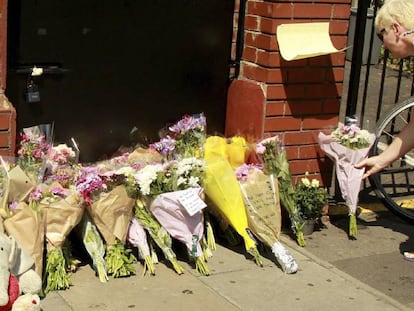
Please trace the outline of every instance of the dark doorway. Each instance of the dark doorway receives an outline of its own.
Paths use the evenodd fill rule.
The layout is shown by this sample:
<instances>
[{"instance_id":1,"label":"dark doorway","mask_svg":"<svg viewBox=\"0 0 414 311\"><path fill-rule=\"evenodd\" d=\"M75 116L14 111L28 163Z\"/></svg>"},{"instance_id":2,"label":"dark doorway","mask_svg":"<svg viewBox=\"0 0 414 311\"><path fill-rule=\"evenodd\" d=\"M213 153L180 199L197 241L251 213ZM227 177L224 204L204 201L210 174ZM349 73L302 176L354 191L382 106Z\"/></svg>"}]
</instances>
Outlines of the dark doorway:
<instances>
[{"instance_id":1,"label":"dark doorway","mask_svg":"<svg viewBox=\"0 0 414 311\"><path fill-rule=\"evenodd\" d=\"M130 132L135 126L141 136L150 142L158 139L157 133L166 123L178 120L184 114L204 112L207 118L208 132L223 132L230 57L234 1L212 0L183 0L177 1L155 0L148 1L120 0L57 1L53 0L9 0L8 24L8 73L6 94L17 110L17 129L42 123L55 122L55 142L62 143L69 142L72 136L78 142L81 152L81 162L91 162L114 152L121 146L131 146ZM40 94L40 102L28 103L24 95L27 83L27 71L35 65L46 69L46 73L34 78Z\"/></svg>"}]
</instances>

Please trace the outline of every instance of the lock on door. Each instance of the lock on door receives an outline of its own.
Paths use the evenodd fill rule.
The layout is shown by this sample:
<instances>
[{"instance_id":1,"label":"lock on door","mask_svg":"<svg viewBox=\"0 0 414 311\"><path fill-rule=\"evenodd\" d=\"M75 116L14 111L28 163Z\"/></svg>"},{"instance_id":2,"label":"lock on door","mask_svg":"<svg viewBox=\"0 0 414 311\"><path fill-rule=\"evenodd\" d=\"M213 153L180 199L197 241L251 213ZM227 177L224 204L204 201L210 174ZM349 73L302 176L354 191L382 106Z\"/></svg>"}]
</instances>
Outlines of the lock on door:
<instances>
[{"instance_id":1,"label":"lock on door","mask_svg":"<svg viewBox=\"0 0 414 311\"><path fill-rule=\"evenodd\" d=\"M40 102L40 93L38 87L35 83L31 76L30 76L27 83L26 90L26 102L29 103L35 103Z\"/></svg>"}]
</instances>

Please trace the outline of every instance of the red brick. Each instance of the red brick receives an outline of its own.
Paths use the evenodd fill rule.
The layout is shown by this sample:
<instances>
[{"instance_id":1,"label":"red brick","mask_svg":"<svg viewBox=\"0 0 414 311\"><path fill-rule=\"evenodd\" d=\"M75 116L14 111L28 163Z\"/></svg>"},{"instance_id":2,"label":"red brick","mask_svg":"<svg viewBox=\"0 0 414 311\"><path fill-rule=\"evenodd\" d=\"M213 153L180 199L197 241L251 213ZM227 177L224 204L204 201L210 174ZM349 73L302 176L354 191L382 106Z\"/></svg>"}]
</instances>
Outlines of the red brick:
<instances>
[{"instance_id":1,"label":"red brick","mask_svg":"<svg viewBox=\"0 0 414 311\"><path fill-rule=\"evenodd\" d=\"M297 146L288 146L290 147L285 147L286 155L288 159L298 159L299 153L299 147Z\"/></svg>"},{"instance_id":2,"label":"red brick","mask_svg":"<svg viewBox=\"0 0 414 311\"><path fill-rule=\"evenodd\" d=\"M309 115L318 115L322 114L323 110L323 108L322 110L323 104L321 100L304 100L296 101L290 100L286 110L285 111L286 115L304 116Z\"/></svg>"},{"instance_id":3,"label":"red brick","mask_svg":"<svg viewBox=\"0 0 414 311\"><path fill-rule=\"evenodd\" d=\"M280 67L280 54L277 52L270 52L263 50L257 49L257 63L264 66L271 67Z\"/></svg>"},{"instance_id":4,"label":"red brick","mask_svg":"<svg viewBox=\"0 0 414 311\"><path fill-rule=\"evenodd\" d=\"M308 68L294 68L287 70L287 81L284 82L293 83L313 83L324 82L326 79L326 69Z\"/></svg>"},{"instance_id":5,"label":"red brick","mask_svg":"<svg viewBox=\"0 0 414 311\"><path fill-rule=\"evenodd\" d=\"M260 29L262 32L274 35L276 34L277 27L282 23L282 21L274 19L262 17L260 17L259 22Z\"/></svg>"},{"instance_id":6,"label":"red brick","mask_svg":"<svg viewBox=\"0 0 414 311\"><path fill-rule=\"evenodd\" d=\"M341 68L330 68L330 72L329 70L327 76L327 81L330 82L343 82L344 80L344 75L345 71L343 67Z\"/></svg>"},{"instance_id":7,"label":"red brick","mask_svg":"<svg viewBox=\"0 0 414 311\"><path fill-rule=\"evenodd\" d=\"M309 117L304 119L302 125L304 130L305 129L320 129L328 127L335 125L335 126L338 124L339 118L337 115L332 115L328 116L323 116L323 118L319 118Z\"/></svg>"},{"instance_id":8,"label":"red brick","mask_svg":"<svg viewBox=\"0 0 414 311\"><path fill-rule=\"evenodd\" d=\"M260 17L255 16L247 15L245 19L245 30L261 31L260 30L259 25Z\"/></svg>"},{"instance_id":9,"label":"red brick","mask_svg":"<svg viewBox=\"0 0 414 311\"><path fill-rule=\"evenodd\" d=\"M289 99L302 98L305 96L305 86L303 85L280 85L276 84L274 85L268 85L267 88L267 99L270 100L284 99L289 98Z\"/></svg>"},{"instance_id":10,"label":"red brick","mask_svg":"<svg viewBox=\"0 0 414 311\"><path fill-rule=\"evenodd\" d=\"M246 45L255 47L268 50L277 50L278 48L276 37L271 35L259 33L250 32L246 32L245 37L245 43Z\"/></svg>"},{"instance_id":11,"label":"red brick","mask_svg":"<svg viewBox=\"0 0 414 311\"><path fill-rule=\"evenodd\" d=\"M323 112L326 113L339 114L340 112L340 108L341 102L338 98L337 100L332 100L326 101L323 105Z\"/></svg>"},{"instance_id":12,"label":"red brick","mask_svg":"<svg viewBox=\"0 0 414 311\"><path fill-rule=\"evenodd\" d=\"M347 47L347 37L345 36L331 36L331 40L334 47L339 50Z\"/></svg>"},{"instance_id":13,"label":"red brick","mask_svg":"<svg viewBox=\"0 0 414 311\"><path fill-rule=\"evenodd\" d=\"M14 153L11 148L0 148L0 156L8 157L12 156L15 156Z\"/></svg>"},{"instance_id":14,"label":"red brick","mask_svg":"<svg viewBox=\"0 0 414 311\"><path fill-rule=\"evenodd\" d=\"M348 4L335 4L333 7L333 11L332 18L337 19L345 19L349 20L351 13L351 6L348 1Z\"/></svg>"},{"instance_id":15,"label":"red brick","mask_svg":"<svg viewBox=\"0 0 414 311\"><path fill-rule=\"evenodd\" d=\"M3 90L7 89L6 88L6 83L7 63L7 56L6 58L7 52L7 1L5 0L1 0L0 3L0 88Z\"/></svg>"},{"instance_id":16,"label":"red brick","mask_svg":"<svg viewBox=\"0 0 414 311\"><path fill-rule=\"evenodd\" d=\"M0 132L0 148L5 148L3 147L9 148L10 146L10 133L6 132Z\"/></svg>"},{"instance_id":17,"label":"red brick","mask_svg":"<svg viewBox=\"0 0 414 311\"><path fill-rule=\"evenodd\" d=\"M250 47L248 46L244 48L242 57L244 61L245 60L255 63L257 62L257 57L258 59L257 52L258 54L258 49L254 47Z\"/></svg>"},{"instance_id":18,"label":"red brick","mask_svg":"<svg viewBox=\"0 0 414 311\"><path fill-rule=\"evenodd\" d=\"M299 118L285 117L270 117L272 118L267 118L265 119L264 130L266 132L273 132L289 130L299 130L301 126L301 121Z\"/></svg>"},{"instance_id":19,"label":"red brick","mask_svg":"<svg viewBox=\"0 0 414 311\"><path fill-rule=\"evenodd\" d=\"M316 130L317 131L310 131L290 132L286 132L284 136L284 141L286 145L293 145L310 144L315 143L317 140L318 135L320 131Z\"/></svg>"},{"instance_id":20,"label":"red brick","mask_svg":"<svg viewBox=\"0 0 414 311\"><path fill-rule=\"evenodd\" d=\"M248 1L247 6L247 13L250 14L262 16L267 17L292 18L293 16L293 5L289 3L274 3L264 2Z\"/></svg>"},{"instance_id":21,"label":"red brick","mask_svg":"<svg viewBox=\"0 0 414 311\"><path fill-rule=\"evenodd\" d=\"M280 70L281 69L274 69L262 67L258 65L250 63L243 62L241 65L241 72L244 77L254 80L262 82L275 83L283 83L282 74Z\"/></svg>"},{"instance_id":22,"label":"red brick","mask_svg":"<svg viewBox=\"0 0 414 311\"><path fill-rule=\"evenodd\" d=\"M306 3L307 4L295 4L294 7L294 19L299 18L331 18L333 6L330 4L322 4L314 3L310 4Z\"/></svg>"},{"instance_id":23,"label":"red brick","mask_svg":"<svg viewBox=\"0 0 414 311\"><path fill-rule=\"evenodd\" d=\"M10 127L10 113L8 112L0 112L0 131L3 130L8 130Z\"/></svg>"},{"instance_id":24,"label":"red brick","mask_svg":"<svg viewBox=\"0 0 414 311\"><path fill-rule=\"evenodd\" d=\"M289 165L292 176L293 175L303 174L307 172L319 172L320 170L319 163L317 159L310 159L306 160L295 160L289 161Z\"/></svg>"},{"instance_id":25,"label":"red brick","mask_svg":"<svg viewBox=\"0 0 414 311\"><path fill-rule=\"evenodd\" d=\"M266 116L285 116L286 104L287 106L286 101L283 101L279 102L273 102L267 103L266 108L266 112L265 110Z\"/></svg>"},{"instance_id":26,"label":"red brick","mask_svg":"<svg viewBox=\"0 0 414 311\"><path fill-rule=\"evenodd\" d=\"M339 53L335 53L321 57L314 57L309 59L309 65L312 66L327 66L331 67L338 66L343 67L345 63L345 59L346 53L344 52L337 52Z\"/></svg>"},{"instance_id":27,"label":"red brick","mask_svg":"<svg viewBox=\"0 0 414 311\"><path fill-rule=\"evenodd\" d=\"M334 84L324 84L308 85L306 88L305 92L305 96L309 98L320 98L322 97L327 98L331 97L335 98L339 98L342 94L342 85L341 83L338 83Z\"/></svg>"},{"instance_id":28,"label":"red brick","mask_svg":"<svg viewBox=\"0 0 414 311\"><path fill-rule=\"evenodd\" d=\"M320 151L320 149L319 144L315 144L313 145L299 146L299 159L307 159L318 158L318 151Z\"/></svg>"},{"instance_id":29,"label":"red brick","mask_svg":"<svg viewBox=\"0 0 414 311\"><path fill-rule=\"evenodd\" d=\"M341 35L345 35L345 37L348 33L349 25L349 21L347 20L332 20L334 21L330 21L330 34Z\"/></svg>"},{"instance_id":30,"label":"red brick","mask_svg":"<svg viewBox=\"0 0 414 311\"><path fill-rule=\"evenodd\" d=\"M348 4L351 2L348 0L317 0L318 3L341 3ZM300 2L316 2L313 0L300 0Z\"/></svg>"},{"instance_id":31,"label":"red brick","mask_svg":"<svg viewBox=\"0 0 414 311\"><path fill-rule=\"evenodd\" d=\"M286 68L304 67L308 66L309 60L307 59L303 59L292 61L288 61L284 60L281 56L280 63L281 61L281 67Z\"/></svg>"}]
</instances>

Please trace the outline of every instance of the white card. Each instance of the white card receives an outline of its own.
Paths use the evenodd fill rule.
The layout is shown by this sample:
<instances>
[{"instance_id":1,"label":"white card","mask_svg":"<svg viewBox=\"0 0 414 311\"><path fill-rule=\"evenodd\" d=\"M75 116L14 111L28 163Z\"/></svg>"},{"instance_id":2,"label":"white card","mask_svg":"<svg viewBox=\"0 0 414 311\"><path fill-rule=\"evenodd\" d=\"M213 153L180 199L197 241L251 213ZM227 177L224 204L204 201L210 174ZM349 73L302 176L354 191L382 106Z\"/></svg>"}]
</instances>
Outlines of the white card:
<instances>
[{"instance_id":1,"label":"white card","mask_svg":"<svg viewBox=\"0 0 414 311\"><path fill-rule=\"evenodd\" d=\"M184 190L180 191L178 198L179 201L191 217L197 213L207 206L206 203L202 200L198 194L198 189L192 188L191 188Z\"/></svg>"}]
</instances>

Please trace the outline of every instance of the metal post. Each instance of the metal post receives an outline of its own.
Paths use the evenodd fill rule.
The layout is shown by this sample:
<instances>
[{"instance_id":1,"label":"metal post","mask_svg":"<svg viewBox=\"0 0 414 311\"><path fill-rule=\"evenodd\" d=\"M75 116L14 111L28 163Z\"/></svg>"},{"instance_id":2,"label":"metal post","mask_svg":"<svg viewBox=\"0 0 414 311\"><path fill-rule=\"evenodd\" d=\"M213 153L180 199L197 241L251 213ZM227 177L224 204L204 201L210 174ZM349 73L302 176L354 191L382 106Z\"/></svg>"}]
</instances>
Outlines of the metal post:
<instances>
[{"instance_id":1,"label":"metal post","mask_svg":"<svg viewBox=\"0 0 414 311\"><path fill-rule=\"evenodd\" d=\"M354 37L352 59L351 63L350 78L348 92L346 111L346 116L352 116L356 114L358 98L360 77L362 62L364 42L365 31L368 8L370 1L366 0L359 0L358 3Z\"/></svg>"}]
</instances>

